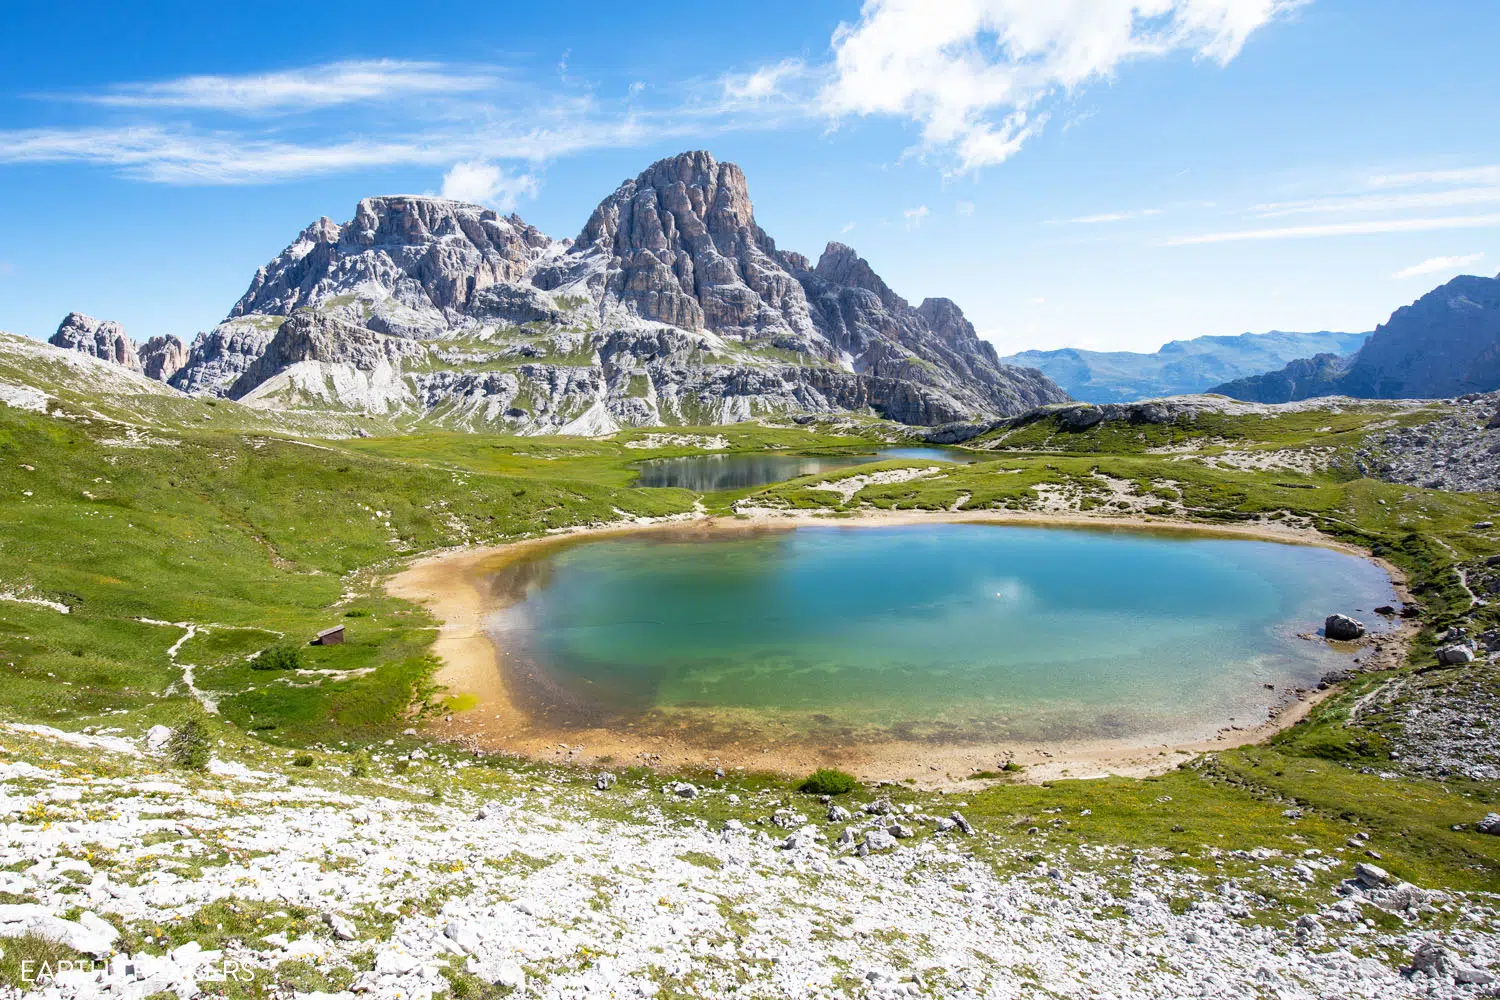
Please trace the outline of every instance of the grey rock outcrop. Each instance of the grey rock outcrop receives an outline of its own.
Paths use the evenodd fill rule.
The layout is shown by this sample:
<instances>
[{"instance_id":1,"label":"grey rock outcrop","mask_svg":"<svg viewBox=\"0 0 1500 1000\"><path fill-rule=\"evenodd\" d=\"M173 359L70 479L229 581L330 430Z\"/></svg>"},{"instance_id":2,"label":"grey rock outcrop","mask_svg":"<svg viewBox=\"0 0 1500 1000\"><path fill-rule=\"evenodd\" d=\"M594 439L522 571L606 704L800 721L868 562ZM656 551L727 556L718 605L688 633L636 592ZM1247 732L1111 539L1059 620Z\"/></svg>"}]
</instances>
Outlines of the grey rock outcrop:
<instances>
[{"instance_id":1,"label":"grey rock outcrop","mask_svg":"<svg viewBox=\"0 0 1500 1000\"><path fill-rule=\"evenodd\" d=\"M1338 382L1347 369L1351 360L1331 353L1322 353L1310 358L1293 360L1280 370L1247 377L1213 387L1209 391L1239 399L1270 403L1279 403L1320 396L1343 394Z\"/></svg>"},{"instance_id":2,"label":"grey rock outcrop","mask_svg":"<svg viewBox=\"0 0 1500 1000\"><path fill-rule=\"evenodd\" d=\"M65 317L48 343L61 348L78 351L103 360L113 362L138 373L143 370L136 346L117 322L99 319L74 311Z\"/></svg>"},{"instance_id":3,"label":"grey rock outcrop","mask_svg":"<svg viewBox=\"0 0 1500 1000\"><path fill-rule=\"evenodd\" d=\"M188 360L169 380L170 384L186 392L226 396L230 388L264 351L273 338L281 322L279 318L258 316L226 321L211 331L198 334L190 347Z\"/></svg>"},{"instance_id":4,"label":"grey rock outcrop","mask_svg":"<svg viewBox=\"0 0 1500 1000\"><path fill-rule=\"evenodd\" d=\"M170 335L150 337L139 349L139 358L143 375L166 383L188 360L188 348L179 338Z\"/></svg>"},{"instance_id":5,"label":"grey rock outcrop","mask_svg":"<svg viewBox=\"0 0 1500 1000\"><path fill-rule=\"evenodd\" d=\"M464 316L480 292L500 282L523 282L542 255L556 243L515 216L503 217L493 210L446 199L411 196L392 196L361 199L350 222L341 226L324 217L306 228L293 243L255 275L248 290L231 311L230 318L254 315L288 315L302 307L323 307L338 318L383 333L417 337L434 336L451 327L465 325Z\"/></svg>"},{"instance_id":6,"label":"grey rock outcrop","mask_svg":"<svg viewBox=\"0 0 1500 1000\"><path fill-rule=\"evenodd\" d=\"M329 316L303 311L282 324L261 353L234 382L227 393L232 397L244 396L256 387L296 364L303 362L346 364L360 371L375 371L383 365L399 364L402 360L426 357L425 346L397 337L387 336L343 323Z\"/></svg>"}]
</instances>

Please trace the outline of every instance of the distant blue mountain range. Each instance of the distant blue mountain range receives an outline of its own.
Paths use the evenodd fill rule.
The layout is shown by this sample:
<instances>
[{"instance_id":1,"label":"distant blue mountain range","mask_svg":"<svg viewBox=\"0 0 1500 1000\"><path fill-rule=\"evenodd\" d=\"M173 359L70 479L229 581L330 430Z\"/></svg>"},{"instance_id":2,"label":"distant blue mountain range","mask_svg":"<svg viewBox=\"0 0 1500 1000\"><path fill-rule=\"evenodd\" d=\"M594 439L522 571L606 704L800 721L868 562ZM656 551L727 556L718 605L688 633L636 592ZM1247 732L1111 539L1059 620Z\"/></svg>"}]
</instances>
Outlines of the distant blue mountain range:
<instances>
[{"instance_id":1,"label":"distant blue mountain range","mask_svg":"<svg viewBox=\"0 0 1500 1000\"><path fill-rule=\"evenodd\" d=\"M1455 278L1394 312L1351 357L1345 351L1319 352L1263 374L1226 381L1210 391L1242 400L1275 403L1332 395L1345 395L1358 398L1445 398L1500 389L1500 277L1465 275Z\"/></svg>"},{"instance_id":2,"label":"distant blue mountain range","mask_svg":"<svg viewBox=\"0 0 1500 1000\"><path fill-rule=\"evenodd\" d=\"M1231 336L1209 336L1170 342L1154 353L1102 352L1074 349L1024 352L999 359L1004 363L1040 369L1075 399L1088 402L1128 402L1155 397L1201 392L1220 384L1281 368L1290 361L1326 354L1346 356L1360 349L1370 334L1322 332L1318 333L1277 332Z\"/></svg>"}]
</instances>

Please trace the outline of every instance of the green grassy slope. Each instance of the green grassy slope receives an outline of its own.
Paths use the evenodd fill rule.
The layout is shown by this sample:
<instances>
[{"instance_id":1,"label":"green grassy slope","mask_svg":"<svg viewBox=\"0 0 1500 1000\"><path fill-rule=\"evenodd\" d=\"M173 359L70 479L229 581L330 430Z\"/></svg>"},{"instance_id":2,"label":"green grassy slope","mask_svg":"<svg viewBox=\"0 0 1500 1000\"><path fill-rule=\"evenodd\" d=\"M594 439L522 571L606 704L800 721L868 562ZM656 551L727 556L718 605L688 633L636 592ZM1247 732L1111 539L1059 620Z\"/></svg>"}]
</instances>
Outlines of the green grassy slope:
<instances>
[{"instance_id":1,"label":"green grassy slope","mask_svg":"<svg viewBox=\"0 0 1500 1000\"><path fill-rule=\"evenodd\" d=\"M603 441L434 433L307 442L276 432L246 408L175 397L99 396L68 386L65 373L49 374L49 415L0 405L0 594L0 633L0 719L81 727L118 725L134 731L193 710L183 671L192 664L196 686L217 699L224 718L213 729L234 744L253 740L313 749L320 766L347 767L348 753L399 734L430 696L432 622L419 608L384 596L378 577L415 553L458 544L492 542L620 516L682 514L701 499L723 511L740 495L699 498L686 491L632 489L632 462L692 451L624 447L653 431L631 431ZM1470 527L1500 509L1497 496L1444 493L1353 478L1338 456L1373 424L1421 416L1373 407L1350 413L1211 419L1172 428L1103 427L1072 436L1040 423L972 466L948 466L932 477L863 488L848 503L805 480L742 493L752 502L844 514L859 508L1033 509L1049 491L1072 492L1082 510L1134 509L1218 524L1260 518L1307 524L1381 552L1406 571L1427 612L1416 661L1425 666L1437 632L1458 621L1475 630L1500 621L1493 607L1472 608L1455 570L1500 550L1496 535ZM1221 753L1151 781L1068 781L1037 787L997 783L968 795L970 817L1048 851L1086 840L1189 852L1193 864L1214 865L1202 847L1336 847L1357 828L1370 832L1384 865L1425 885L1500 887L1500 840L1451 827L1472 824L1500 791L1495 784L1390 773L1388 716L1350 720L1352 699L1391 677L1369 674L1268 745ZM672 431L724 435L733 450L865 451L900 430L872 423L859 434L746 426ZM348 626L348 645L304 652L309 673L258 672L247 657L284 639L299 641L336 622ZM1312 471L1243 469L1216 464L1227 453L1300 449L1327 449ZM818 477L817 481L913 465L896 461ZM1196 444L1206 447L1191 459L1146 449ZM16 384L27 373L6 369L0 378ZM491 762L494 774L526 766ZM1295 804L1303 820L1281 815Z\"/></svg>"}]
</instances>

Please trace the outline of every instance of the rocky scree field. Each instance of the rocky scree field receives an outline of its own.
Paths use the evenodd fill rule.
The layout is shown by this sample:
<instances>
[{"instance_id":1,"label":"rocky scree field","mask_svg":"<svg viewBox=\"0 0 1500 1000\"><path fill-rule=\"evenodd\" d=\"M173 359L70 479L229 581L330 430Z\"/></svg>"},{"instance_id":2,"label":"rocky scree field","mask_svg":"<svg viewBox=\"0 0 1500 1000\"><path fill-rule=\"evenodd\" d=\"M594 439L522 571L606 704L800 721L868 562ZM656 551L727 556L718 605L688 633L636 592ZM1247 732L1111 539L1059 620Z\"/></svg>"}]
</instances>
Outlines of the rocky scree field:
<instances>
[{"instance_id":1,"label":"rocky scree field","mask_svg":"<svg viewBox=\"0 0 1500 1000\"><path fill-rule=\"evenodd\" d=\"M1495 494L1434 489L1360 474L1360 454L1395 431L1445 422L1470 404L1317 403L1277 407L1194 400L1149 409L1056 407L964 431L974 465L893 461L757 489L707 495L632 487L633 463L649 456L773 450L839 454L915 437L913 430L856 416L567 438L433 432L344 437L266 422L265 412L232 400L177 396L111 362L5 340L0 346L0 716L0 990L11 996L583 996L1107 996L1453 997L1492 994L1500 964L1495 925L1500 851L1493 727L1497 607L1485 588L1500 550ZM1408 664L1339 678L1307 718L1264 744L1166 759L1157 778L1030 782L1019 766L943 776L934 788L864 784L828 799L796 790L801 777L701 769L670 775L627 759L589 769L470 750L423 735L454 695L432 686L434 621L419 607L386 596L380 580L415 554L592 525L754 511L839 519L877 510L995 510L1178 523L1280 523L1316 529L1379 554L1406 573L1420 627ZM344 623L346 645L305 647L313 632Z\"/></svg>"}]
</instances>

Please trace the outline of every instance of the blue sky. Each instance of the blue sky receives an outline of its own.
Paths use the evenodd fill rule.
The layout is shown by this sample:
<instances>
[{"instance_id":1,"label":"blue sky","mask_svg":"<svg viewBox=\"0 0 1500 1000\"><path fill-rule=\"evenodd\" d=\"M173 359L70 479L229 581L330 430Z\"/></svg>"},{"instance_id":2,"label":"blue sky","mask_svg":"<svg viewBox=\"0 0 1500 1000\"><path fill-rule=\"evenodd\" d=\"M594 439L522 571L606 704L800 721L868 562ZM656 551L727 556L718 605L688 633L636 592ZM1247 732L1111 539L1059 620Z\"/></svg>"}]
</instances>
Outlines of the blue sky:
<instances>
[{"instance_id":1,"label":"blue sky","mask_svg":"<svg viewBox=\"0 0 1500 1000\"><path fill-rule=\"evenodd\" d=\"M244 290L255 270L319 215L347 221L358 198L378 193L450 193L514 210L552 235L575 236L600 198L657 157L702 147L745 168L760 223L782 246L815 256L831 238L852 244L905 297L950 296L1002 351L1068 346L1149 351L1168 339L1263 330L1366 329L1453 274L1500 272L1500 59L1500 4L1455 0L988 0L683 4L319 3L306 6L55 3L8 8L0 59L0 328L45 338L70 309L119 320L135 338L211 328Z\"/></svg>"}]
</instances>

